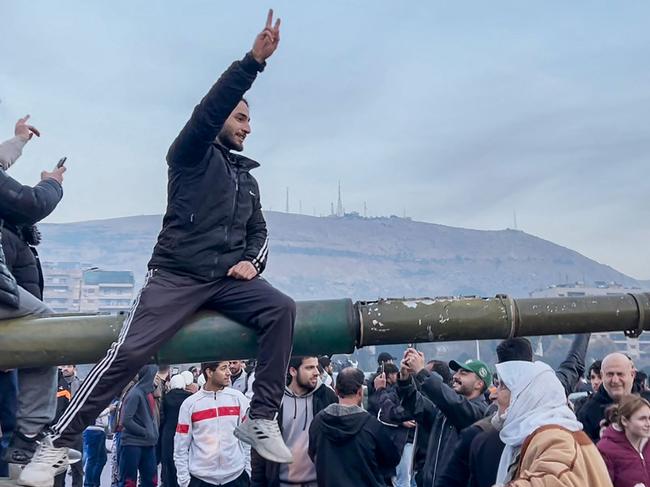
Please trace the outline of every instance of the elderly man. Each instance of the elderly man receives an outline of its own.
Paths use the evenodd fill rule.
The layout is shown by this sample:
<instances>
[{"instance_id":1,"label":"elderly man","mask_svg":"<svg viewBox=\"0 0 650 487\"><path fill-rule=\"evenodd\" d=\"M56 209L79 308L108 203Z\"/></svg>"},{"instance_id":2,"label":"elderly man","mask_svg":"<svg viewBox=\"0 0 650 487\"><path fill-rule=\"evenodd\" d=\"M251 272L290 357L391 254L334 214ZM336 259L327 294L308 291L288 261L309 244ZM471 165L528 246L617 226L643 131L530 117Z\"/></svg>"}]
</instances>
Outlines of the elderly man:
<instances>
[{"instance_id":1,"label":"elderly man","mask_svg":"<svg viewBox=\"0 0 650 487\"><path fill-rule=\"evenodd\" d=\"M613 353L608 355L603 359L601 367L602 384L578 412L577 416L584 426L584 430L595 443L599 440L600 424L605 416L605 409L612 404L618 403L623 396L631 393L636 372L632 360L622 353Z\"/></svg>"}]
</instances>

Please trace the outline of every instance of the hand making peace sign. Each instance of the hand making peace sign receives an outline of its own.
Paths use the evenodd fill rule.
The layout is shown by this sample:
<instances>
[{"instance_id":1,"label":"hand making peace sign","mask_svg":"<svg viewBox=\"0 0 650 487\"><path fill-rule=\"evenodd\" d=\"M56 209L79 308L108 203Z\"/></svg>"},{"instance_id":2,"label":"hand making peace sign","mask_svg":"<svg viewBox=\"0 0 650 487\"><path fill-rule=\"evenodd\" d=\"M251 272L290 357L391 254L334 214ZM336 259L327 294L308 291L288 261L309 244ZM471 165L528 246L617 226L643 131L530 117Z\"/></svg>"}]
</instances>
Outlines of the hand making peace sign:
<instances>
[{"instance_id":1,"label":"hand making peace sign","mask_svg":"<svg viewBox=\"0 0 650 487\"><path fill-rule=\"evenodd\" d=\"M256 36L252 50L252 56L261 64L273 54L277 48L280 40L280 30L279 30L281 21L278 17L274 26L273 23L273 11L271 8L268 13L265 27L261 33Z\"/></svg>"}]
</instances>

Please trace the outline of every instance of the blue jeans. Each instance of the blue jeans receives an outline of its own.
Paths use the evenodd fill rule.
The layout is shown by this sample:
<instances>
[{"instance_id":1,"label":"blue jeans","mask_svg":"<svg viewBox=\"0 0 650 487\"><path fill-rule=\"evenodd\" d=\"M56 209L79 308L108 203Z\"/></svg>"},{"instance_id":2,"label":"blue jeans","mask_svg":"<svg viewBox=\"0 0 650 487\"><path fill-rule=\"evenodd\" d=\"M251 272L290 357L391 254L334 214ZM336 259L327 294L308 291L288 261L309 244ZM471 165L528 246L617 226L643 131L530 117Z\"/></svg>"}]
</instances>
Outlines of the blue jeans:
<instances>
[{"instance_id":1,"label":"blue jeans","mask_svg":"<svg viewBox=\"0 0 650 487\"><path fill-rule=\"evenodd\" d=\"M84 487L100 487L101 477L102 472L107 460L106 445L105 447L106 433L102 430L88 429L83 432L84 483Z\"/></svg>"},{"instance_id":2,"label":"blue jeans","mask_svg":"<svg viewBox=\"0 0 650 487\"><path fill-rule=\"evenodd\" d=\"M119 483L119 487L136 487L139 485L142 487L156 487L158 482L157 475L157 467L155 446L144 447L127 445L122 445L119 463L120 478ZM141 481L138 484L138 473Z\"/></svg>"},{"instance_id":3,"label":"blue jeans","mask_svg":"<svg viewBox=\"0 0 650 487\"><path fill-rule=\"evenodd\" d=\"M404 447L400 462L396 468L396 475L393 483L394 487L410 487L415 484L411 474L413 450L414 446L413 443L406 443Z\"/></svg>"},{"instance_id":4,"label":"blue jeans","mask_svg":"<svg viewBox=\"0 0 650 487\"><path fill-rule=\"evenodd\" d=\"M118 487L119 483L119 463L121 452L121 432L114 432L113 441L113 448L111 454L111 487Z\"/></svg>"}]
</instances>

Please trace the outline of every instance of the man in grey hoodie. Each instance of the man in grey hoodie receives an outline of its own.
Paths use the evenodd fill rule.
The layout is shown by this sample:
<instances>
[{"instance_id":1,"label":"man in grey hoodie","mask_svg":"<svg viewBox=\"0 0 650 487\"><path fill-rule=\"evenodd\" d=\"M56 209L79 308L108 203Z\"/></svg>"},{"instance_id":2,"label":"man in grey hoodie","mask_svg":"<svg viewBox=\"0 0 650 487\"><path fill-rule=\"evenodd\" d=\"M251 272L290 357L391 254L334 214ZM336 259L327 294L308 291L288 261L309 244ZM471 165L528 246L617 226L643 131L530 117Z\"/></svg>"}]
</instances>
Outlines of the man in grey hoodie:
<instances>
[{"instance_id":1,"label":"man in grey hoodie","mask_svg":"<svg viewBox=\"0 0 650 487\"><path fill-rule=\"evenodd\" d=\"M292 357L289 364L288 375L288 386L286 386L278 420L284 441L292 453L294 460L292 464L280 464L266 461L252 449L252 474L251 485L261 487L316 487L316 470L314 464L308 455L309 437L309 429L315 415L329 405L338 401L335 391L321 383L317 357Z\"/></svg>"},{"instance_id":2,"label":"man in grey hoodie","mask_svg":"<svg viewBox=\"0 0 650 487\"><path fill-rule=\"evenodd\" d=\"M146 365L140 369L138 382L125 397L122 414L121 452L119 461L120 475L119 487L134 487L138 485L137 478L140 473L140 486L145 487L153 487L157 485L157 466L155 450L158 439L158 428L155 421L155 400L153 396L154 386L154 379L158 367L154 365Z\"/></svg>"}]
</instances>

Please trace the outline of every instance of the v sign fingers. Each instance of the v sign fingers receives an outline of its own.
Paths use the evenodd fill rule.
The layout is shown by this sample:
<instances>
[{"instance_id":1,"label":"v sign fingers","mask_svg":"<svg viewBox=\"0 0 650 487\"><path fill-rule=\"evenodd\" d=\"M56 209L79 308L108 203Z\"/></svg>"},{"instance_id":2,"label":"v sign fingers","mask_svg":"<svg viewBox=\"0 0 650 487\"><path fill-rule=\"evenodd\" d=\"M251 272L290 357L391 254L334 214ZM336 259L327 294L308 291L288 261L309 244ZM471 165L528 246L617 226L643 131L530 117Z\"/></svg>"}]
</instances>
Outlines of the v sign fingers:
<instances>
[{"instance_id":1,"label":"v sign fingers","mask_svg":"<svg viewBox=\"0 0 650 487\"><path fill-rule=\"evenodd\" d=\"M273 22L273 11L269 10L265 27L256 37L254 43L251 53L256 61L262 64L274 53L277 48L279 41L279 29L281 21L277 19L274 27Z\"/></svg>"},{"instance_id":2,"label":"v sign fingers","mask_svg":"<svg viewBox=\"0 0 650 487\"><path fill-rule=\"evenodd\" d=\"M270 28L272 27L273 17L273 9L269 9L267 16L267 18L265 28ZM277 20L276 23L277 25Z\"/></svg>"}]
</instances>

